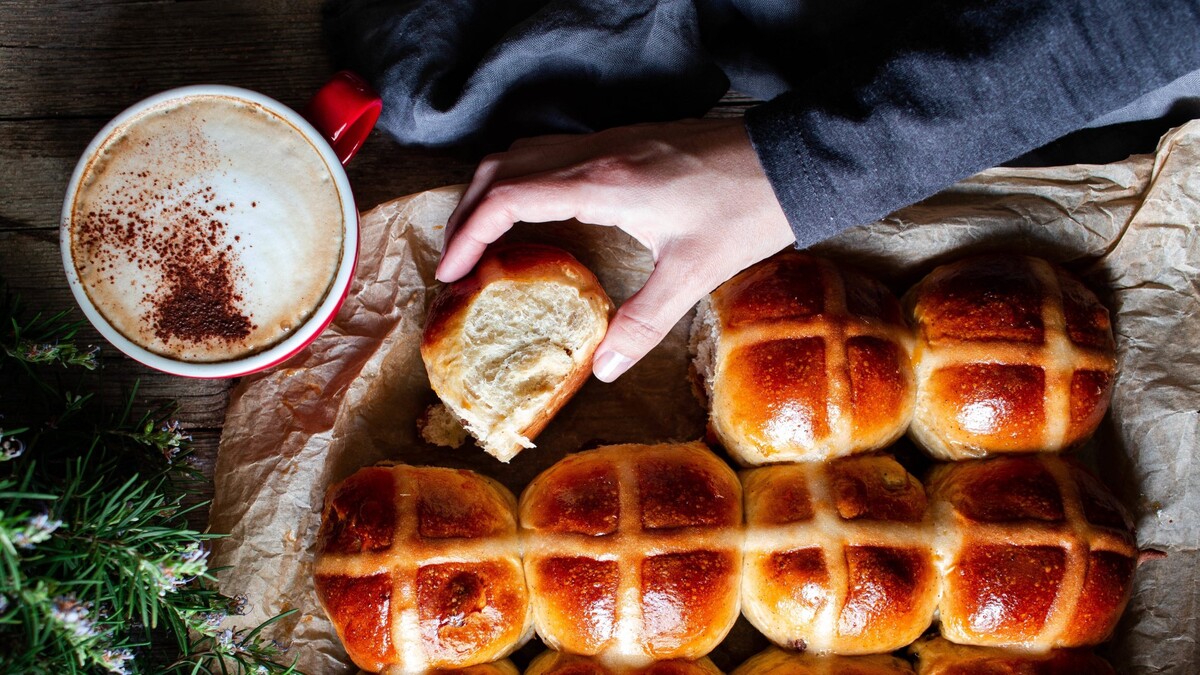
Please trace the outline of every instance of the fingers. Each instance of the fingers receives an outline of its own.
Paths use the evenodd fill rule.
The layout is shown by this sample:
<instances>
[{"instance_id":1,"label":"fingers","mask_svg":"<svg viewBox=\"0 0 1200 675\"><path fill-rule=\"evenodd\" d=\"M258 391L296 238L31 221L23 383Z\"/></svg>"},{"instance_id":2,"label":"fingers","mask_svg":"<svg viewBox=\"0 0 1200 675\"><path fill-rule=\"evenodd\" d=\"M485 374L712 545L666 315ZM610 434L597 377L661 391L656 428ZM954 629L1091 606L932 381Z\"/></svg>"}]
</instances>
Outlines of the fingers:
<instances>
[{"instance_id":1,"label":"fingers","mask_svg":"<svg viewBox=\"0 0 1200 675\"><path fill-rule=\"evenodd\" d=\"M574 219L595 224L619 224L616 218L605 211L605 200L597 194L605 191L607 187L591 185L586 182L561 178L552 171L493 184L470 213L466 215L454 235L445 248L436 275L439 280L447 282L460 278L469 272L482 255L487 246L497 240L517 222L541 223Z\"/></svg>"},{"instance_id":2,"label":"fingers","mask_svg":"<svg viewBox=\"0 0 1200 675\"><path fill-rule=\"evenodd\" d=\"M613 382L656 346L697 301L712 289L705 272L697 273L697 267L670 255L664 255L642 289L623 304L610 323L607 334L593 357L593 372L600 381Z\"/></svg>"},{"instance_id":3,"label":"fingers","mask_svg":"<svg viewBox=\"0 0 1200 675\"><path fill-rule=\"evenodd\" d=\"M578 136L554 135L519 141L508 151L487 156L480 163L462 197L447 221L441 260L434 276L442 282L452 282L466 274L479 259L475 251L482 252L476 244L484 240L477 236L470 237L474 243L468 242L463 250L475 256L469 260L447 264L446 259L462 226L497 182L528 176L572 165L587 157L590 152L589 144ZM502 235L502 230L484 243L489 243Z\"/></svg>"}]
</instances>

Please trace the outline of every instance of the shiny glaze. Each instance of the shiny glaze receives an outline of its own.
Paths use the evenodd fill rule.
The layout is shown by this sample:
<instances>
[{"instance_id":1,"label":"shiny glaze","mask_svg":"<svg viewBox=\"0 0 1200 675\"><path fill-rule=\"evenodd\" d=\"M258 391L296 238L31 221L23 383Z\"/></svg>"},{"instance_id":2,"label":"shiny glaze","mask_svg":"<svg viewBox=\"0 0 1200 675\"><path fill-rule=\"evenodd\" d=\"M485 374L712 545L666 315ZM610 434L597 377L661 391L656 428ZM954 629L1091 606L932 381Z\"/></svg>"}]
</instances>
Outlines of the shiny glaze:
<instances>
[{"instance_id":1,"label":"shiny glaze","mask_svg":"<svg viewBox=\"0 0 1200 675\"><path fill-rule=\"evenodd\" d=\"M827 372L825 366L825 341L819 337L790 340L779 340L750 345L732 352L728 356L729 361L739 365L727 369L725 390L729 398L738 402L739 416L731 425L759 445L767 448L795 443L811 445L829 435Z\"/></svg>"},{"instance_id":2,"label":"shiny glaze","mask_svg":"<svg viewBox=\"0 0 1200 675\"><path fill-rule=\"evenodd\" d=\"M349 655L361 668L375 672L387 667L431 669L466 667L504 657L527 634L529 601L516 542L515 498L500 484L471 472L445 468L398 466L364 468L330 489L325 506L314 569L314 586ZM470 562L451 562L466 555L478 557Z\"/></svg>"},{"instance_id":3,"label":"shiny glaze","mask_svg":"<svg viewBox=\"0 0 1200 675\"><path fill-rule=\"evenodd\" d=\"M961 465L954 481L943 494L953 502L958 513L964 517L982 523L1000 523L1030 520L1059 523L1066 517L1058 484L1043 464L1037 462L1007 461L1003 462L975 462Z\"/></svg>"},{"instance_id":4,"label":"shiny glaze","mask_svg":"<svg viewBox=\"0 0 1200 675\"><path fill-rule=\"evenodd\" d=\"M876 546L858 546L845 549L849 583L849 589L837 622L838 633L847 636L863 635L877 626L895 622L900 623L909 620L912 609L911 599L920 596L924 590L937 584L936 571L927 550Z\"/></svg>"},{"instance_id":5,"label":"shiny glaze","mask_svg":"<svg viewBox=\"0 0 1200 675\"><path fill-rule=\"evenodd\" d=\"M394 582L390 574L379 574L366 577L328 576L318 576L315 584L318 596L332 621L340 628L339 635L344 642L353 646L347 650L352 652L356 663L365 668L372 668L376 671L396 658L396 646L392 644L391 625L391 603Z\"/></svg>"},{"instance_id":6,"label":"shiny glaze","mask_svg":"<svg viewBox=\"0 0 1200 675\"><path fill-rule=\"evenodd\" d=\"M727 552L693 551L655 556L644 559L641 566L642 589L642 607L645 638L651 655L670 654L682 643L692 642L709 631L709 627L723 618L717 615L725 609L724 596L731 592L736 593L738 577L735 557Z\"/></svg>"},{"instance_id":7,"label":"shiny glaze","mask_svg":"<svg viewBox=\"0 0 1200 675\"><path fill-rule=\"evenodd\" d=\"M1092 552L1088 558L1088 567L1083 588L1073 621L1073 628L1082 643L1097 644L1106 640L1110 637L1114 628L1114 617L1119 617L1130 597L1136 563L1134 559L1123 555L1107 552Z\"/></svg>"},{"instance_id":8,"label":"shiny glaze","mask_svg":"<svg viewBox=\"0 0 1200 675\"><path fill-rule=\"evenodd\" d=\"M915 522L924 519L928 504L924 487L900 465L888 456L864 456L842 459L829 464L825 470L830 482L838 515L845 520L869 520Z\"/></svg>"},{"instance_id":9,"label":"shiny glaze","mask_svg":"<svg viewBox=\"0 0 1200 675\"><path fill-rule=\"evenodd\" d=\"M1093 525L1114 530L1133 544L1133 521L1130 515L1105 484L1089 471L1072 462L1069 466L1070 475L1076 484L1078 494L1086 520Z\"/></svg>"},{"instance_id":10,"label":"shiny glaze","mask_svg":"<svg viewBox=\"0 0 1200 675\"><path fill-rule=\"evenodd\" d=\"M1057 278L1061 289L1064 315L1067 333L1072 342L1078 345L1095 349L1113 350L1114 343L1109 312L1099 301L1095 294L1078 280L1060 269L1056 269Z\"/></svg>"},{"instance_id":11,"label":"shiny glaze","mask_svg":"<svg viewBox=\"0 0 1200 675\"><path fill-rule=\"evenodd\" d=\"M794 613L793 618L799 621L813 621L819 612L829 600L829 576L822 550L818 548L808 548L769 554L765 562L765 577L771 586L766 593L788 597L794 604L790 611Z\"/></svg>"},{"instance_id":12,"label":"shiny glaze","mask_svg":"<svg viewBox=\"0 0 1200 675\"><path fill-rule=\"evenodd\" d=\"M1131 520L1113 494L1079 464L1047 454L965 462L936 468L929 483L932 501L950 507L948 522L962 542L960 549L947 551L950 564L941 606L941 617L946 635L959 642L982 644L1019 644L1028 648L1072 647L1098 644L1109 636L1130 596L1137 555Z\"/></svg>"},{"instance_id":13,"label":"shiny glaze","mask_svg":"<svg viewBox=\"0 0 1200 675\"><path fill-rule=\"evenodd\" d=\"M912 394L911 373L908 363L909 359L902 346L895 342L869 336L860 336L847 339L846 346L850 391L850 406L853 434L884 434L886 428L892 425L896 412L905 408Z\"/></svg>"},{"instance_id":14,"label":"shiny glaze","mask_svg":"<svg viewBox=\"0 0 1200 675\"><path fill-rule=\"evenodd\" d=\"M478 485L479 477L470 471L460 471L418 474L417 479L417 503L418 531L421 537L428 539L478 538L501 534L512 529L513 523L510 515L496 509L494 502L486 492L480 490Z\"/></svg>"},{"instance_id":15,"label":"shiny glaze","mask_svg":"<svg viewBox=\"0 0 1200 675\"><path fill-rule=\"evenodd\" d=\"M741 567L740 532L742 520L741 490L735 474L702 443L610 446L568 456L536 477L521 496L520 517L526 552L524 562L533 596L535 623L545 641L560 650L622 660L625 666L640 667L652 659L695 658L713 649L736 620ZM578 495L590 485L600 485L607 494L602 499Z\"/></svg>"},{"instance_id":16,"label":"shiny glaze","mask_svg":"<svg viewBox=\"0 0 1200 675\"><path fill-rule=\"evenodd\" d=\"M520 570L510 565L490 562L427 565L419 568L416 575L417 614L424 647L433 661L449 663L477 651L479 647L500 639L523 619L527 602Z\"/></svg>"},{"instance_id":17,"label":"shiny glaze","mask_svg":"<svg viewBox=\"0 0 1200 675\"><path fill-rule=\"evenodd\" d=\"M961 613L972 632L986 634L992 638L1017 642L1035 637L1042 629L1064 573L1066 559L1064 549L1048 547L1015 547L999 545L981 545L965 548L954 570L947 580L948 589L962 602L955 613Z\"/></svg>"},{"instance_id":18,"label":"shiny glaze","mask_svg":"<svg viewBox=\"0 0 1200 675\"><path fill-rule=\"evenodd\" d=\"M1107 409L1112 387L1113 373L1090 370L1079 370L1072 374L1071 384L1069 421L1067 442L1072 444L1086 440L1099 425Z\"/></svg>"},{"instance_id":19,"label":"shiny glaze","mask_svg":"<svg viewBox=\"0 0 1200 675\"><path fill-rule=\"evenodd\" d=\"M1091 291L1069 273L1043 260L1025 256L996 254L967 258L935 269L904 298L919 338L913 355L918 374L918 404L909 435L939 459L965 459L1005 453L1055 452L1083 443L1097 428L1107 409L1115 367L1115 349L1108 312Z\"/></svg>"},{"instance_id":20,"label":"shiny glaze","mask_svg":"<svg viewBox=\"0 0 1200 675\"><path fill-rule=\"evenodd\" d=\"M743 590L743 609L748 619L777 644L793 649L852 654L887 652L900 647L920 635L930 625L940 586L939 572L935 566L929 505L923 486L891 457L867 455L844 458L825 464L784 464L758 468L742 474L747 504L747 534L749 544ZM796 525L800 530L778 529Z\"/></svg>"},{"instance_id":21,"label":"shiny glaze","mask_svg":"<svg viewBox=\"0 0 1200 675\"><path fill-rule=\"evenodd\" d=\"M908 348L912 333L904 321L900 304L884 285L854 270L807 254L787 251L749 268L713 292L711 306L720 325L710 404L713 430L726 448L743 464L817 460L879 449L901 434L911 415L915 389Z\"/></svg>"},{"instance_id":22,"label":"shiny glaze","mask_svg":"<svg viewBox=\"0 0 1200 675\"><path fill-rule=\"evenodd\" d=\"M392 545L396 518L394 498L395 486L391 469L379 467L361 470L336 487L327 498L326 513L322 523L318 550L324 553L349 553L386 550Z\"/></svg>"},{"instance_id":23,"label":"shiny glaze","mask_svg":"<svg viewBox=\"0 0 1200 675\"><path fill-rule=\"evenodd\" d=\"M1042 316L1043 290L1031 271L1027 260L1021 256L991 255L968 258L939 268L920 284L919 323L922 337L933 344L943 340L1000 341L1040 344L1044 342L1044 329Z\"/></svg>"},{"instance_id":24,"label":"shiny glaze","mask_svg":"<svg viewBox=\"0 0 1200 675\"><path fill-rule=\"evenodd\" d=\"M616 470L610 463L571 456L556 465L555 489L539 491L531 497L534 501L527 510L530 515L529 526L544 530L597 536L615 532L620 515L620 504Z\"/></svg>"},{"instance_id":25,"label":"shiny glaze","mask_svg":"<svg viewBox=\"0 0 1200 675\"><path fill-rule=\"evenodd\" d=\"M775 525L810 521L815 513L812 502L812 494L805 479L805 468L801 465L777 465L766 471L751 470L742 474L744 492L748 497L746 501L746 519L749 524Z\"/></svg>"},{"instance_id":26,"label":"shiny glaze","mask_svg":"<svg viewBox=\"0 0 1200 675\"><path fill-rule=\"evenodd\" d=\"M1044 399L1045 375L1039 366L976 363L939 369L929 380L930 395L949 411L953 411L954 417L944 421L960 436L986 437L992 447L1007 449L1025 449L1036 446L1041 439L1045 422Z\"/></svg>"},{"instance_id":27,"label":"shiny glaze","mask_svg":"<svg viewBox=\"0 0 1200 675\"><path fill-rule=\"evenodd\" d=\"M825 311L824 287L820 284L821 266L817 259L789 252L769 259L744 271L725 284L714 297L720 302L722 324L725 330L751 324L789 319L804 319L816 316Z\"/></svg>"},{"instance_id":28,"label":"shiny glaze","mask_svg":"<svg viewBox=\"0 0 1200 675\"><path fill-rule=\"evenodd\" d=\"M710 467L685 463L666 457L656 458L650 457L637 462L637 474L641 527L646 530L674 529L688 527L736 527L740 525L741 513L739 502L730 491L726 477L713 472Z\"/></svg>"},{"instance_id":29,"label":"shiny glaze","mask_svg":"<svg viewBox=\"0 0 1200 675\"><path fill-rule=\"evenodd\" d=\"M580 557L553 557L537 562L535 567L542 594L556 599L548 605L548 611L552 613L554 623L566 634L558 639L572 646L575 651L592 654L599 651L615 632L617 591L619 582L619 570L617 561L603 561Z\"/></svg>"}]
</instances>

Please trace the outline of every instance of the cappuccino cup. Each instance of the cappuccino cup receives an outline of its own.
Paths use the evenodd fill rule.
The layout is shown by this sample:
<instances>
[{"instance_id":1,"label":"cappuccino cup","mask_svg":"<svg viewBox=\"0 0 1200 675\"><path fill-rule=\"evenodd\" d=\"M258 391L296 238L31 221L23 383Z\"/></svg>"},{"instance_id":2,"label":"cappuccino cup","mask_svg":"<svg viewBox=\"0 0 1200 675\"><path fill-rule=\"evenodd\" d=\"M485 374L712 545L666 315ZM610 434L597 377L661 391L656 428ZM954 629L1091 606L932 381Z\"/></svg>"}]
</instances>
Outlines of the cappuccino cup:
<instances>
[{"instance_id":1,"label":"cappuccino cup","mask_svg":"<svg viewBox=\"0 0 1200 675\"><path fill-rule=\"evenodd\" d=\"M64 201L60 230L61 251L69 285L88 320L120 351L151 368L182 376L213 378L245 375L277 365L306 347L330 323L349 291L358 252L358 214L343 166L360 147L380 113L380 100L360 78L341 72L312 100L306 117L259 93L234 87L207 85L185 87L157 94L123 111L95 137L77 164Z\"/></svg>"}]
</instances>

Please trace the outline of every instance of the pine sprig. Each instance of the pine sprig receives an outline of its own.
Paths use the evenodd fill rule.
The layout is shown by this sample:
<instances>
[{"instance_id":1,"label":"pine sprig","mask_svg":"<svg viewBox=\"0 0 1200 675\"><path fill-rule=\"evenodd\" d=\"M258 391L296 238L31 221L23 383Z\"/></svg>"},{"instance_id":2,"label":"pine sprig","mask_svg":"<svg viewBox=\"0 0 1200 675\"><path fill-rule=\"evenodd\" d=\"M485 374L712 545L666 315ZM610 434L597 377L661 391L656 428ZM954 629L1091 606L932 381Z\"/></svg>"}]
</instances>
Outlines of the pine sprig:
<instances>
[{"instance_id":1,"label":"pine sprig","mask_svg":"<svg viewBox=\"0 0 1200 675\"><path fill-rule=\"evenodd\" d=\"M116 673L293 673L282 646L262 638L262 629L292 612L281 615L260 626L243 629L224 628L227 618L242 614L247 600L221 595L216 589L217 570L208 567L209 545L218 535L198 532L188 524L187 515L204 504L185 505L185 496L201 476L189 463L191 435L171 418L177 406L170 404L135 413L136 387L119 410L106 412L88 391L96 386L92 372L98 367L97 350L73 343L80 325L61 313L20 320L18 303L6 294L0 301L0 412L10 414L0 418L0 672L39 674ZM67 387L61 381L72 372L79 376Z\"/></svg>"},{"instance_id":2,"label":"pine sprig","mask_svg":"<svg viewBox=\"0 0 1200 675\"><path fill-rule=\"evenodd\" d=\"M94 371L98 365L97 356L100 348L90 345L82 348L72 342L78 330L85 324L81 321L68 321L68 310L46 316L40 312L23 321L19 321L20 306L17 297L5 293L0 299L0 316L5 317L10 326L6 338L3 342L3 349L8 357L24 364L55 364L67 367L80 367Z\"/></svg>"}]
</instances>

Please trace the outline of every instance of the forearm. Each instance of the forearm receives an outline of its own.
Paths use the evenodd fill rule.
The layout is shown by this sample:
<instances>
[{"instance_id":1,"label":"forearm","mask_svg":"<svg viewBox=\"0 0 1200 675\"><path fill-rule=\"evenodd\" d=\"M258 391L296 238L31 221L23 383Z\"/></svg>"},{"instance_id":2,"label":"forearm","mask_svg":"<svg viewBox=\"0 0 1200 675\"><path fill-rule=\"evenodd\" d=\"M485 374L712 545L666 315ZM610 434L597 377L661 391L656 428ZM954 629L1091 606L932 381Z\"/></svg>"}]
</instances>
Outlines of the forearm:
<instances>
[{"instance_id":1,"label":"forearm","mask_svg":"<svg viewBox=\"0 0 1200 675\"><path fill-rule=\"evenodd\" d=\"M1144 93L1200 66L1200 3L1169 0L1035 0L925 3L890 33L890 44L875 47L887 56L863 72L821 79L820 86L799 88L749 112L745 121L753 144L801 246L813 244L849 226L869 222L930 195L960 179L1010 159L1080 127Z\"/></svg>"}]
</instances>

